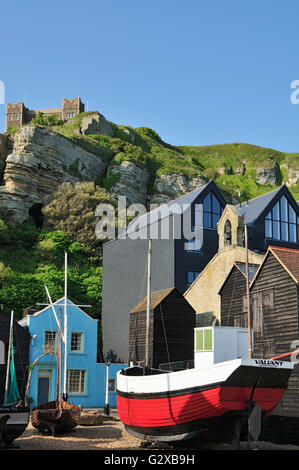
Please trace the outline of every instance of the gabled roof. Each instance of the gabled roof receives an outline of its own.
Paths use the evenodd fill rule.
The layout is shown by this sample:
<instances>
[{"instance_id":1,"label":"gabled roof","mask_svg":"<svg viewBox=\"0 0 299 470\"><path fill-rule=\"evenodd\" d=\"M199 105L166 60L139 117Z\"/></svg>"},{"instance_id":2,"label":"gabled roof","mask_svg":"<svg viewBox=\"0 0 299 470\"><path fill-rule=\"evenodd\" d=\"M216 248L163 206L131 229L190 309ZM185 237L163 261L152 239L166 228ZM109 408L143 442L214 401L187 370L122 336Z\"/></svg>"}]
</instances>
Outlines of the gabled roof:
<instances>
[{"instance_id":1,"label":"gabled roof","mask_svg":"<svg viewBox=\"0 0 299 470\"><path fill-rule=\"evenodd\" d=\"M255 275L259 267L259 264L248 263L248 269L249 281L251 282ZM236 267L240 270L242 274L246 277L246 263L242 262L235 262Z\"/></svg>"},{"instance_id":2,"label":"gabled roof","mask_svg":"<svg viewBox=\"0 0 299 470\"><path fill-rule=\"evenodd\" d=\"M123 238L126 234L131 232L131 231L135 232L136 223L138 223L139 228L143 228L158 220L169 216L170 212L171 213L183 214L187 207L191 204L209 187L211 187L211 191L214 190L218 192L217 197L219 194L222 199L222 203L226 204L227 202L217 186L212 179L208 183L167 203L163 204L156 208L144 214L137 217L130 222L126 228L120 233L118 238Z\"/></svg>"},{"instance_id":3,"label":"gabled roof","mask_svg":"<svg viewBox=\"0 0 299 470\"><path fill-rule=\"evenodd\" d=\"M18 322L21 326L28 326L29 317L35 317L41 314L46 311L46 310L51 309L51 305L47 305L41 310L39 310L32 314L28 314ZM94 321L99 321L94 319L79 307L67 298L67 306L74 307L76 308L82 313ZM64 301L65 297L63 297L52 303L55 306L60 306L58 305L64 306Z\"/></svg>"},{"instance_id":4,"label":"gabled roof","mask_svg":"<svg viewBox=\"0 0 299 470\"><path fill-rule=\"evenodd\" d=\"M237 206L240 213L244 218L244 224L249 225L253 223L262 213L271 202L276 195L281 191L284 186L279 188L262 195L250 200L243 203Z\"/></svg>"},{"instance_id":5,"label":"gabled roof","mask_svg":"<svg viewBox=\"0 0 299 470\"><path fill-rule=\"evenodd\" d=\"M221 287L218 293L219 295L220 293L224 287L234 268L237 268L246 279L246 263L244 262L240 262L236 261L233 265ZM252 263L248 263L249 281L251 282L260 266L259 264Z\"/></svg>"},{"instance_id":6,"label":"gabled roof","mask_svg":"<svg viewBox=\"0 0 299 470\"><path fill-rule=\"evenodd\" d=\"M251 288L254 283L258 275L270 253L272 253L277 260L288 273L297 284L299 283L299 249L294 249L282 247L274 246L269 246L264 258L251 283Z\"/></svg>"},{"instance_id":7,"label":"gabled roof","mask_svg":"<svg viewBox=\"0 0 299 470\"><path fill-rule=\"evenodd\" d=\"M151 302L150 309L152 310L164 300L171 292L175 291L180 292L174 287L166 289L163 290L157 291L151 293ZM146 297L140 302L139 302L137 306L132 309L130 313L135 313L146 310L147 304L147 297ZM182 296L182 297L187 303L187 300Z\"/></svg>"},{"instance_id":8,"label":"gabled roof","mask_svg":"<svg viewBox=\"0 0 299 470\"><path fill-rule=\"evenodd\" d=\"M273 246L268 247L274 255L278 260L283 267L284 267L297 283L299 282L299 249L292 249L281 247Z\"/></svg>"}]
</instances>

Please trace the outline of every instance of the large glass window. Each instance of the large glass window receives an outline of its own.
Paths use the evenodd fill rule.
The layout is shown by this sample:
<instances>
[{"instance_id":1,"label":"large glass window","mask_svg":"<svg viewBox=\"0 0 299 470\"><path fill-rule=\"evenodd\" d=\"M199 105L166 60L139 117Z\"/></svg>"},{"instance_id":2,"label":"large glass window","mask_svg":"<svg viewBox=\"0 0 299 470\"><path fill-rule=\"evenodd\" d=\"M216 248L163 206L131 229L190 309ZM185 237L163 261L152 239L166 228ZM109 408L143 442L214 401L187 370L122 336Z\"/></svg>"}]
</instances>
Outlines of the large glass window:
<instances>
[{"instance_id":1,"label":"large glass window","mask_svg":"<svg viewBox=\"0 0 299 470\"><path fill-rule=\"evenodd\" d=\"M271 239L287 241L297 243L295 242L299 242L298 227L298 218L295 211L285 196L282 196L280 200L276 203L272 210L267 213L265 220L265 234L266 238L271 238Z\"/></svg>"},{"instance_id":2,"label":"large glass window","mask_svg":"<svg viewBox=\"0 0 299 470\"><path fill-rule=\"evenodd\" d=\"M204 198L203 203L203 223L204 227L209 228L217 229L217 224L223 211L223 208L213 192L211 192Z\"/></svg>"}]
</instances>

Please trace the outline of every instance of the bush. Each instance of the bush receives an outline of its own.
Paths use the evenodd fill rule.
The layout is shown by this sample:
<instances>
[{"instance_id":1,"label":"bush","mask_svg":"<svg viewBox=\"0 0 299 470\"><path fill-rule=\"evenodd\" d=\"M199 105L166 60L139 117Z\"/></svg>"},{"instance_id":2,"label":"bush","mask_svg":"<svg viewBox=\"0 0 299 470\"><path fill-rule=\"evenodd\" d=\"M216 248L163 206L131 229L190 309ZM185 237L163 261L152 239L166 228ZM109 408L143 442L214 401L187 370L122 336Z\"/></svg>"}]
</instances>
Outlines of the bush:
<instances>
[{"instance_id":1,"label":"bush","mask_svg":"<svg viewBox=\"0 0 299 470\"><path fill-rule=\"evenodd\" d=\"M32 123L36 125L44 126L48 127L61 125L65 122L63 120L59 118L60 117L54 114L52 115L46 115L45 116L43 112L38 112L35 118L32 119Z\"/></svg>"}]
</instances>

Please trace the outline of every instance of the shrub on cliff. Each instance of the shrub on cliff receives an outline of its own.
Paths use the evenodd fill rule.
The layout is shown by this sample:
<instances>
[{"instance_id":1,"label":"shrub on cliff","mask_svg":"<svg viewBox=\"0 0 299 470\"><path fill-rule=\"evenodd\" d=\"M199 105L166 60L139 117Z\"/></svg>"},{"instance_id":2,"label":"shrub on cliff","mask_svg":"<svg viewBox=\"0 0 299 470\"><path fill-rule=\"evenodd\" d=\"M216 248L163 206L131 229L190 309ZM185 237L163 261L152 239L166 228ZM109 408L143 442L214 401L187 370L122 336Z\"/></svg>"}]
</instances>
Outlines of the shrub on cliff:
<instances>
[{"instance_id":1,"label":"shrub on cliff","mask_svg":"<svg viewBox=\"0 0 299 470\"><path fill-rule=\"evenodd\" d=\"M52 115L46 115L45 116L43 112L38 112L35 118L32 119L32 123L36 125L44 126L48 127L61 125L65 122L63 120L59 118L59 116L54 114Z\"/></svg>"},{"instance_id":2,"label":"shrub on cliff","mask_svg":"<svg viewBox=\"0 0 299 470\"><path fill-rule=\"evenodd\" d=\"M44 219L44 227L53 230L61 230L73 240L81 244L84 248L85 252L92 261L100 262L102 258L101 254L102 250L102 241L97 238L95 233L96 225L99 219L95 214L95 210L99 204L110 204L116 207L116 201L105 189L95 185L93 182L73 183L62 183L50 202L43 208Z\"/></svg>"}]
</instances>

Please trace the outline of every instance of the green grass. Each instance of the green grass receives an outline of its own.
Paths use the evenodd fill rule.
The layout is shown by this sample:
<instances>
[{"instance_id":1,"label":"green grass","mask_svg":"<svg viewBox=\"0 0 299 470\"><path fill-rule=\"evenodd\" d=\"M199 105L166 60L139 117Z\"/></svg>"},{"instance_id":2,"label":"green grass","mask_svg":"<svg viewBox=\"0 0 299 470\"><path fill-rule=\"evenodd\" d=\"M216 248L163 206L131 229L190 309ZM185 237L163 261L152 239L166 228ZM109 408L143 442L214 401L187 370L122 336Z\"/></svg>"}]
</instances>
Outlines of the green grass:
<instances>
[{"instance_id":1,"label":"green grass","mask_svg":"<svg viewBox=\"0 0 299 470\"><path fill-rule=\"evenodd\" d=\"M271 149L245 143L232 143L220 145L196 146L174 146L163 141L155 130L145 127L132 128L128 126L118 125L110 122L114 135L113 137L98 135L84 135L80 133L80 128L83 118L94 112L85 112L71 118L62 125L50 127L51 130L60 134L69 139L75 144L94 154L99 156L111 164L118 165L125 161L131 161L137 166L148 171L150 175L149 190L153 190L155 177L167 174L180 174L189 179L196 177L200 177L206 180L214 179L222 189L229 192L240 200L250 199L276 187L287 181L288 169L299 170L299 153L286 153ZM275 163L279 166L275 186L261 186L256 183L257 168L272 168ZM113 187L113 178L107 176L104 182L109 190ZM298 184L290 189L294 196L298 199L299 191ZM245 166L246 175L240 174Z\"/></svg>"}]
</instances>

